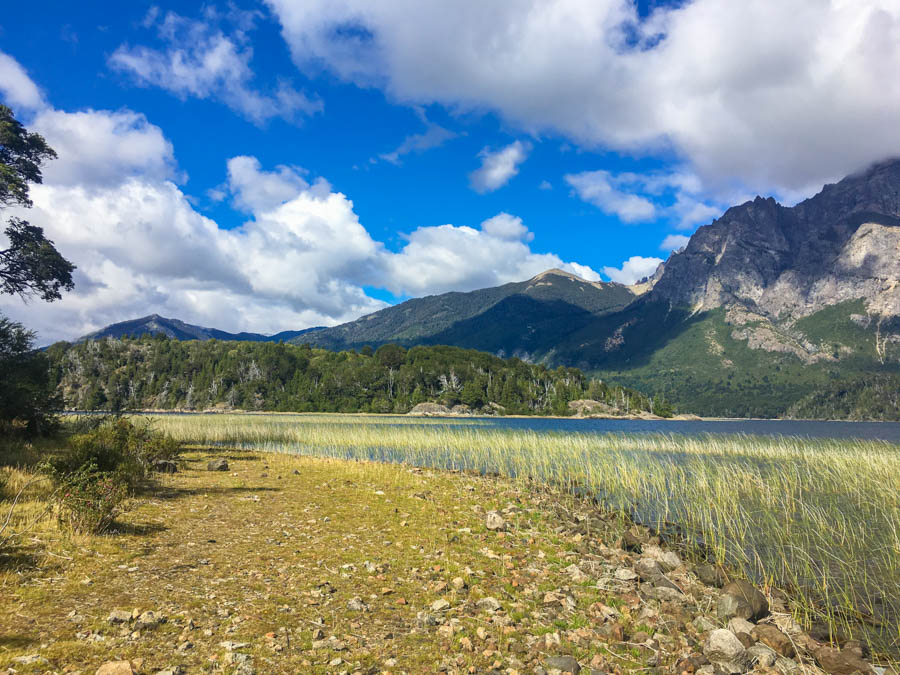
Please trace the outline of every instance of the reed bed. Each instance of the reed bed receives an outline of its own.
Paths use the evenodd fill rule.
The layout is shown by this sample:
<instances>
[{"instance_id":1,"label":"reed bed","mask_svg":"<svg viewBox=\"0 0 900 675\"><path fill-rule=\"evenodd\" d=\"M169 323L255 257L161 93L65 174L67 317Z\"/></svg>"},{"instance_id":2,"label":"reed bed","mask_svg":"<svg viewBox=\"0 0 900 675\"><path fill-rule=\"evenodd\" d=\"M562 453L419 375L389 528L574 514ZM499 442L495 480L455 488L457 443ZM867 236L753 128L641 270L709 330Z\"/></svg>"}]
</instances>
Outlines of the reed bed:
<instances>
[{"instance_id":1,"label":"reed bed","mask_svg":"<svg viewBox=\"0 0 900 675\"><path fill-rule=\"evenodd\" d=\"M156 417L155 425L183 442L346 459L363 459L490 473L558 485L596 495L606 504L662 532L681 534L695 554L727 564L755 582L788 590L793 599L796 617L807 625L820 621L846 635L864 637L880 652L896 654L900 646L900 446L879 441L719 435L551 433L483 428L465 421L336 415L191 415Z\"/></svg>"}]
</instances>

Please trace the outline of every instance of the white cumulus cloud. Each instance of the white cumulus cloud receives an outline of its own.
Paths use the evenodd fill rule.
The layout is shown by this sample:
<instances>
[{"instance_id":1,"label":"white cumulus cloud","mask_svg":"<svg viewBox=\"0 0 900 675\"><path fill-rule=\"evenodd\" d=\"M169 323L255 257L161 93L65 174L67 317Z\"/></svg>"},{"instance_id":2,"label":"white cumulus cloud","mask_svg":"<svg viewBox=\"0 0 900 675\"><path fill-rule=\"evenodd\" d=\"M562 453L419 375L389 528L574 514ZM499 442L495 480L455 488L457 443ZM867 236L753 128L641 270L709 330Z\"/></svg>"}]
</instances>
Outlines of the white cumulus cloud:
<instances>
[{"instance_id":1,"label":"white cumulus cloud","mask_svg":"<svg viewBox=\"0 0 900 675\"><path fill-rule=\"evenodd\" d=\"M519 165L524 162L530 149L530 145L517 140L507 146L495 151L484 149L479 155L482 159L481 167L469 175L471 188L480 193L485 193L494 191L507 184L518 172Z\"/></svg>"},{"instance_id":2,"label":"white cumulus cloud","mask_svg":"<svg viewBox=\"0 0 900 675\"><path fill-rule=\"evenodd\" d=\"M634 0L523 0L519 2L422 2L418 0L266 0L278 19L297 66L311 74L325 69L347 81L380 88L396 101L414 104L440 103L453 110L495 110L506 123L529 133L558 132L584 147L643 153L660 149L680 155L711 190L740 188L760 192L805 191L900 150L900 9L896 0L757 2L700 0L657 7L649 17L639 18Z\"/></svg>"},{"instance_id":3,"label":"white cumulus cloud","mask_svg":"<svg viewBox=\"0 0 900 675\"><path fill-rule=\"evenodd\" d=\"M17 114L19 109L36 110L45 107L45 100L41 91L18 62L7 54L0 52L0 92L4 102L10 106Z\"/></svg>"},{"instance_id":4,"label":"white cumulus cloud","mask_svg":"<svg viewBox=\"0 0 900 675\"><path fill-rule=\"evenodd\" d=\"M618 283L629 285L653 274L658 266L664 260L654 257L632 256L623 262L621 268L607 266L603 267L603 273L611 280Z\"/></svg>"},{"instance_id":5,"label":"white cumulus cloud","mask_svg":"<svg viewBox=\"0 0 900 675\"><path fill-rule=\"evenodd\" d=\"M660 250L665 251L669 251L678 250L686 246L690 239L689 236L678 234L668 234L660 245Z\"/></svg>"}]
</instances>

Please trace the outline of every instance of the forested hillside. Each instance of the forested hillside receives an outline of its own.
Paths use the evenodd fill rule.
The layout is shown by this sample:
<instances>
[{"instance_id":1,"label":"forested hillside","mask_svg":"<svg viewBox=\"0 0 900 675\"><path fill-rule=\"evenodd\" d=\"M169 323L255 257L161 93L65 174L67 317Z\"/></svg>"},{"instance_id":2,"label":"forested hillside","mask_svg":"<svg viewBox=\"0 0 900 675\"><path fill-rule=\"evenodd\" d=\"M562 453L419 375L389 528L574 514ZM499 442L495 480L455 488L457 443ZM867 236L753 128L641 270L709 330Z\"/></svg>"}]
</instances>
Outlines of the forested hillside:
<instances>
[{"instance_id":1,"label":"forested hillside","mask_svg":"<svg viewBox=\"0 0 900 675\"><path fill-rule=\"evenodd\" d=\"M449 406L462 405L484 413L523 414L568 414L570 400L594 399L624 412L650 411L667 415L670 409L661 399L653 400L640 393L586 377L579 369L561 367L553 370L513 358L505 360L483 352L443 346L406 348L391 343L374 350L333 352L304 345L247 342L203 341L177 341L160 336L95 340L77 344L59 343L46 350L51 362L51 378L69 409L111 410L132 409L243 409L247 410L405 413L418 403L433 401Z\"/></svg>"}]
</instances>

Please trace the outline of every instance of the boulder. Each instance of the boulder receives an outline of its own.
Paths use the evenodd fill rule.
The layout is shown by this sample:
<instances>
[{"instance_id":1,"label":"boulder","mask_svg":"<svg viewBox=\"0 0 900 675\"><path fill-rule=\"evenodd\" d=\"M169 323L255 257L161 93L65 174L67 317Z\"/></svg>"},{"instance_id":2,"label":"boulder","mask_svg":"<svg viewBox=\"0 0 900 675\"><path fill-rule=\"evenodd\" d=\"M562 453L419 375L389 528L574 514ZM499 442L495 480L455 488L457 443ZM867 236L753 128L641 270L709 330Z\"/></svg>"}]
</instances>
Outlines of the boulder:
<instances>
[{"instance_id":1,"label":"boulder","mask_svg":"<svg viewBox=\"0 0 900 675\"><path fill-rule=\"evenodd\" d=\"M721 629L717 629L710 632L703 646L703 653L711 662L738 662L742 660L746 649L731 630Z\"/></svg>"},{"instance_id":2,"label":"boulder","mask_svg":"<svg viewBox=\"0 0 900 675\"><path fill-rule=\"evenodd\" d=\"M118 624L129 623L132 619L132 612L130 611L119 609L115 609L108 615L107 621L111 624Z\"/></svg>"},{"instance_id":3,"label":"boulder","mask_svg":"<svg viewBox=\"0 0 900 675\"><path fill-rule=\"evenodd\" d=\"M722 567L718 565L706 564L696 566L695 572L699 580L706 585L721 588L727 583L728 579L727 575Z\"/></svg>"},{"instance_id":4,"label":"boulder","mask_svg":"<svg viewBox=\"0 0 900 675\"><path fill-rule=\"evenodd\" d=\"M764 595L751 584L743 580L739 580L730 583L725 586L717 604L717 612L720 619L727 621L734 617L738 617L755 622L765 617L769 612L768 602Z\"/></svg>"},{"instance_id":5,"label":"boulder","mask_svg":"<svg viewBox=\"0 0 900 675\"><path fill-rule=\"evenodd\" d=\"M776 652L767 646L761 644L757 644L746 649L746 656L749 660L749 665L757 665L764 668L772 667L775 663L777 658Z\"/></svg>"},{"instance_id":6,"label":"boulder","mask_svg":"<svg viewBox=\"0 0 900 675\"><path fill-rule=\"evenodd\" d=\"M436 416L451 415L451 410L446 406L431 402L424 402L413 407L408 414L414 416Z\"/></svg>"},{"instance_id":7,"label":"boulder","mask_svg":"<svg viewBox=\"0 0 900 675\"><path fill-rule=\"evenodd\" d=\"M776 627L771 625L761 624L753 628L750 635L757 641L769 647L779 654L788 658L792 658L796 655L796 651L790 638Z\"/></svg>"},{"instance_id":8,"label":"boulder","mask_svg":"<svg viewBox=\"0 0 900 675\"><path fill-rule=\"evenodd\" d=\"M815 650L813 654L818 665L829 675L855 675L859 673L867 675L875 672L871 665L859 656L855 651L845 650L840 651L826 646L822 646Z\"/></svg>"},{"instance_id":9,"label":"boulder","mask_svg":"<svg viewBox=\"0 0 900 675\"><path fill-rule=\"evenodd\" d=\"M223 458L219 458L208 461L207 468L208 471L229 471L229 466L227 461Z\"/></svg>"}]
</instances>

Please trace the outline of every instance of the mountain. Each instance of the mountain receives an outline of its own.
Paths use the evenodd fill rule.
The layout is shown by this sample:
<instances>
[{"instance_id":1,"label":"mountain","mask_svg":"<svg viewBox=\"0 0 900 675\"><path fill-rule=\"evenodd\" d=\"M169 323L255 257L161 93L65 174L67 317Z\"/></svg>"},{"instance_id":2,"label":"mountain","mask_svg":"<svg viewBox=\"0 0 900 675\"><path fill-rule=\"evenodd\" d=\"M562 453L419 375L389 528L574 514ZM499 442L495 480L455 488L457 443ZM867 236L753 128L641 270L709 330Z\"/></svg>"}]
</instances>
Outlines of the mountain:
<instances>
[{"instance_id":1,"label":"mountain","mask_svg":"<svg viewBox=\"0 0 900 675\"><path fill-rule=\"evenodd\" d=\"M109 337L113 338L132 337L161 334L179 340L208 340L212 339L238 341L271 342L287 341L320 329L314 328L295 331L285 331L272 335L242 332L235 334L215 329L188 324L177 319L170 319L154 314L142 318L115 323L95 332L86 335L76 340L77 343Z\"/></svg>"},{"instance_id":2,"label":"mountain","mask_svg":"<svg viewBox=\"0 0 900 675\"><path fill-rule=\"evenodd\" d=\"M661 392L685 410L715 415L774 416L826 408L821 405L794 405L820 391L865 391L864 402L886 389L865 384L875 374L900 374L900 161L891 159L825 187L819 194L790 208L760 197L727 210L722 217L697 230L684 249L671 255L652 278L632 287L590 282L553 270L521 283L467 293L452 293L409 301L343 325L292 340L334 348L397 341L405 344L444 343L521 356L552 365L575 366L650 393ZM858 410L858 406L834 406L834 410Z\"/></svg>"},{"instance_id":3,"label":"mountain","mask_svg":"<svg viewBox=\"0 0 900 675\"><path fill-rule=\"evenodd\" d=\"M355 321L290 340L296 343L306 342L331 349L357 349L363 346L395 342L406 345L421 344L445 344L482 350L502 355L515 355L537 360L552 351L560 336L560 330L571 330L590 324L596 317L623 309L637 297L633 290L621 284L589 281L553 268L528 280L469 292L454 292L410 300L363 317Z\"/></svg>"}]
</instances>

